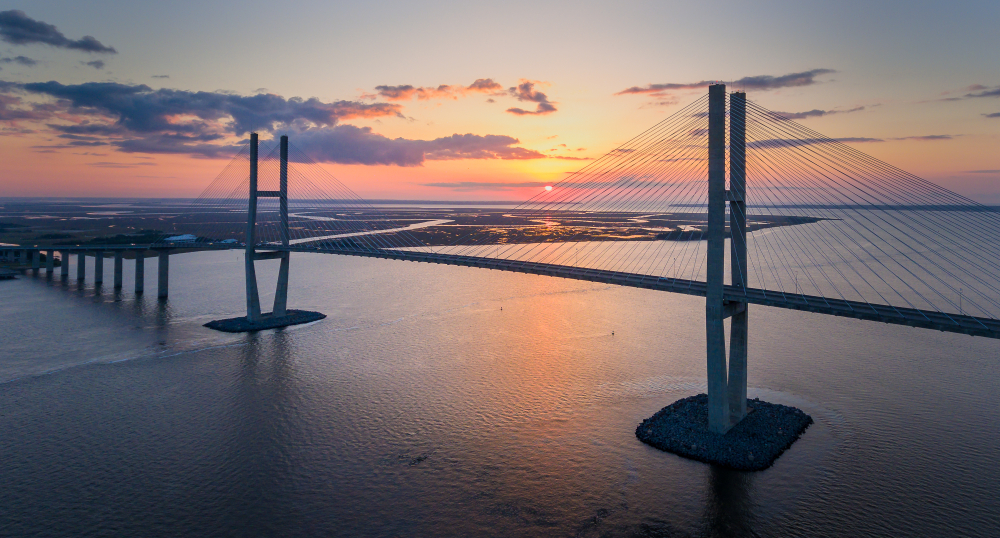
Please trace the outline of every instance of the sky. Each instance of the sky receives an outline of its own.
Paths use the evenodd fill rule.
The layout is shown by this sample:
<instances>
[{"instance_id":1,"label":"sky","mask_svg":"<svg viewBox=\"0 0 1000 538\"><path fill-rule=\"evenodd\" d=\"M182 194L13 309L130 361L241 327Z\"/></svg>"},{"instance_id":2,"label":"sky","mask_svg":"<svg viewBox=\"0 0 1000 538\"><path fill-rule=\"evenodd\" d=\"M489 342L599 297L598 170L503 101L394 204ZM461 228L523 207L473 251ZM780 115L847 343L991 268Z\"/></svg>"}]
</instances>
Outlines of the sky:
<instances>
[{"instance_id":1,"label":"sky","mask_svg":"<svg viewBox=\"0 0 1000 538\"><path fill-rule=\"evenodd\" d=\"M682 2L421 2L415 1L155 2L30 0L0 6L0 196L195 197L210 183L255 129L264 140L282 134L362 197L382 199L466 200L524 200L704 95L708 81L727 81L732 89L746 88L748 98L830 137L869 141L849 143L861 151L983 203L1000 204L1000 57L995 53L1000 1Z\"/></svg>"}]
</instances>

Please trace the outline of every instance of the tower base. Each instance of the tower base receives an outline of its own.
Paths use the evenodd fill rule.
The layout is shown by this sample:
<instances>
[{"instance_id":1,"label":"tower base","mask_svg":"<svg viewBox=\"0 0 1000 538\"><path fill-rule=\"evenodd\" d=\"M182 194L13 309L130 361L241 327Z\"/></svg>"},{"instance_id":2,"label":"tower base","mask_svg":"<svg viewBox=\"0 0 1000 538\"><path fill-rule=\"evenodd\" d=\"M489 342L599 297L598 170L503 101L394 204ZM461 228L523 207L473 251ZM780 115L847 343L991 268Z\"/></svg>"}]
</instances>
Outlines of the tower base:
<instances>
[{"instance_id":1,"label":"tower base","mask_svg":"<svg viewBox=\"0 0 1000 538\"><path fill-rule=\"evenodd\" d=\"M640 441L656 448L690 459L743 471L758 471L770 467L782 453L792 445L813 421L811 417L797 408L765 402L758 399L747 400L747 415L724 434L713 433L708 427L708 398L704 393L676 401L642 422L637 428L635 434Z\"/></svg>"},{"instance_id":2,"label":"tower base","mask_svg":"<svg viewBox=\"0 0 1000 538\"><path fill-rule=\"evenodd\" d=\"M286 315L275 317L270 313L262 315L260 320L252 322L245 317L232 318L207 322L204 326L213 329L229 333L250 332L271 329L312 322L324 319L326 315L318 312L288 309Z\"/></svg>"}]
</instances>

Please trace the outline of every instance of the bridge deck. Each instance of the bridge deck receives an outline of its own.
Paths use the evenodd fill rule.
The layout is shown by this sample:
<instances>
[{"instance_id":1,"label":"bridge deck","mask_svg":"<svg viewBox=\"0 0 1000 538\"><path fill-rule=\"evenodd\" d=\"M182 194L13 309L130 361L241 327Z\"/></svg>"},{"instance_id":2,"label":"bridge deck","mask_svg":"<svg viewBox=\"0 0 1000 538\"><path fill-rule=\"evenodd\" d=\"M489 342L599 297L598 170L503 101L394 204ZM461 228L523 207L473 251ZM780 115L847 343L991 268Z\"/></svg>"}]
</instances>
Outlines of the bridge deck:
<instances>
[{"instance_id":1,"label":"bridge deck","mask_svg":"<svg viewBox=\"0 0 1000 538\"><path fill-rule=\"evenodd\" d=\"M1000 339L1000 320L883 305L798 294L787 294L759 289L725 286L724 301L739 302L894 324ZM395 250L323 250L306 247L292 247L288 250L307 252L322 252L348 255L464 266L558 277L679 293L704 297L706 293L706 282L696 281L524 261Z\"/></svg>"},{"instance_id":2,"label":"bridge deck","mask_svg":"<svg viewBox=\"0 0 1000 538\"><path fill-rule=\"evenodd\" d=\"M1000 339L1000 320L893 306L799 294L788 294L760 289L725 286L724 301L739 302L901 325ZM701 296L706 296L706 282L525 261L400 250L358 249L324 249L303 245L286 247L262 245L258 249L335 254L463 266L557 277ZM169 250L182 251L243 249L243 246L221 245L196 245L179 243L168 245L110 245L31 247L10 247L14 249L87 251L136 250Z\"/></svg>"}]
</instances>

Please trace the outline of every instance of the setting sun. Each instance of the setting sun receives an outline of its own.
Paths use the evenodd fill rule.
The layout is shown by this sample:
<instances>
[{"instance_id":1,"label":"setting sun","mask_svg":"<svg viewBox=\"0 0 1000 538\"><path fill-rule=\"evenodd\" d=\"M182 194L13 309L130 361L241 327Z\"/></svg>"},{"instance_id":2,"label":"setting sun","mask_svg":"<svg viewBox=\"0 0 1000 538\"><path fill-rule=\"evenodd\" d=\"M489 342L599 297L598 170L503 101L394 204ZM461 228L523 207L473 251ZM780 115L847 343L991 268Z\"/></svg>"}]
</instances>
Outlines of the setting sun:
<instances>
[{"instance_id":1,"label":"setting sun","mask_svg":"<svg viewBox=\"0 0 1000 538\"><path fill-rule=\"evenodd\" d=\"M552 191L553 187L551 186L546 186L543 188L547 191Z\"/></svg>"}]
</instances>

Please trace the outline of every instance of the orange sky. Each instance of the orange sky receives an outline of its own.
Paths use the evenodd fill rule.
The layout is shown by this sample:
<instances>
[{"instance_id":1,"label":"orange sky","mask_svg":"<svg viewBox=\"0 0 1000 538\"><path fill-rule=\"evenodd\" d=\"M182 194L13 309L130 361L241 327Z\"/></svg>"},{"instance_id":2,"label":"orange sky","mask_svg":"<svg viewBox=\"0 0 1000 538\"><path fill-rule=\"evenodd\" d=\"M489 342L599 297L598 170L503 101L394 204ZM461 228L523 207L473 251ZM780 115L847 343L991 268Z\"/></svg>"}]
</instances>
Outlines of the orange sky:
<instances>
[{"instance_id":1,"label":"orange sky","mask_svg":"<svg viewBox=\"0 0 1000 538\"><path fill-rule=\"evenodd\" d=\"M703 41L704 32L689 22L703 18L711 8L669 3L639 11L609 14L597 3L578 3L572 13L554 6L532 7L558 24L446 3L417 10L403 3L345 9L313 4L313 15L239 13L228 19L218 18L214 7L186 4L168 12L156 7L113 3L82 12L73 3L42 1L16 6L0 19L0 196L102 196L191 197L215 179L252 126L266 138L283 133L358 194L375 199L523 200L704 95L704 82L722 76L747 89L749 98L772 110L805 115L798 121L830 137L878 139L852 145L868 154L985 203L1000 203L1000 164L996 150L1000 128L1000 65L989 44L990 22L1000 15L995 4L983 2L959 13L930 7L912 9L908 30L884 24L895 17L891 9L869 8L870 20L858 20L818 7L773 12L769 18L748 9L741 20L760 33L753 43L739 37L736 22L718 23L718 43ZM266 25L284 32L257 32L248 60L236 46L242 28ZM42 34L23 34L28 22L41 23Z\"/></svg>"}]
</instances>

